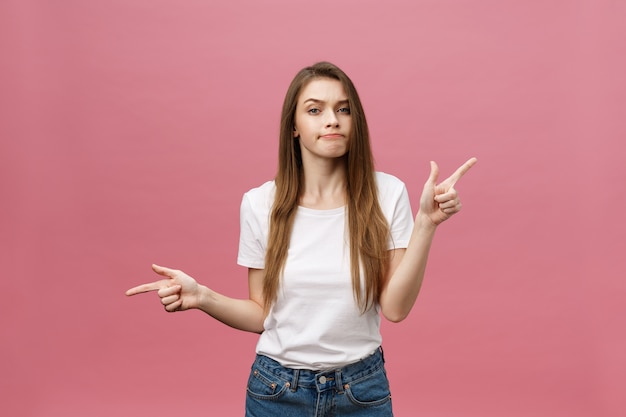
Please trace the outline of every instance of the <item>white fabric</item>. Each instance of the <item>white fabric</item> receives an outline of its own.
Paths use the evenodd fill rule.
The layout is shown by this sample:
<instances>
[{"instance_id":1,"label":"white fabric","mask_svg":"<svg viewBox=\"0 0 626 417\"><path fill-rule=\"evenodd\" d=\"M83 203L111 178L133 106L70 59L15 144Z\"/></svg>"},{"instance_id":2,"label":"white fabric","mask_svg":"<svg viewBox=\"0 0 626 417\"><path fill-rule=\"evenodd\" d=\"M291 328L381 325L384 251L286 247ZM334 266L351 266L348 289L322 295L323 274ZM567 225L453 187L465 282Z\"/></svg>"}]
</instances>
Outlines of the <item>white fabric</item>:
<instances>
[{"instance_id":1,"label":"white fabric","mask_svg":"<svg viewBox=\"0 0 626 417\"><path fill-rule=\"evenodd\" d=\"M362 315L355 301L351 282L349 248L345 209L319 210L299 207L295 219L287 258L276 301L264 323L265 330L261 335L257 345L257 353L265 355L290 368L319 370L340 367L359 360L374 352L381 343L379 306L375 306ZM268 238L269 217L274 198L275 184L272 180L246 193L241 204L241 225L238 263L249 268L263 269ZM413 217L406 188L400 180L388 174L376 173L381 208L390 226L391 234L389 249L407 247L413 225Z\"/></svg>"}]
</instances>

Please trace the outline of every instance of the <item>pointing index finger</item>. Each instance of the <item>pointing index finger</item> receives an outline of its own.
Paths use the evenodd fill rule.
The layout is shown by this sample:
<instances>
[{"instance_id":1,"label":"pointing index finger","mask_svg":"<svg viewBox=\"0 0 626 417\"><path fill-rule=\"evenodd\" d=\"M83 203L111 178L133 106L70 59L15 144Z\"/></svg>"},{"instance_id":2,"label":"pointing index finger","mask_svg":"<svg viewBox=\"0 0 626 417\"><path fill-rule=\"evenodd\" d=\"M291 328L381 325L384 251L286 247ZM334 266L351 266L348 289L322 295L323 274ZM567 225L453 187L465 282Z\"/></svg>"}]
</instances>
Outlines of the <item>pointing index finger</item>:
<instances>
[{"instance_id":1,"label":"pointing index finger","mask_svg":"<svg viewBox=\"0 0 626 417\"><path fill-rule=\"evenodd\" d=\"M142 293L158 290L167 287L169 280L162 280L154 282L140 285L127 290L125 294L128 296L130 296Z\"/></svg>"},{"instance_id":2,"label":"pointing index finger","mask_svg":"<svg viewBox=\"0 0 626 417\"><path fill-rule=\"evenodd\" d=\"M452 174L449 178L451 182L450 186L453 187L460 178L477 162L477 158L473 157L467 161Z\"/></svg>"}]
</instances>

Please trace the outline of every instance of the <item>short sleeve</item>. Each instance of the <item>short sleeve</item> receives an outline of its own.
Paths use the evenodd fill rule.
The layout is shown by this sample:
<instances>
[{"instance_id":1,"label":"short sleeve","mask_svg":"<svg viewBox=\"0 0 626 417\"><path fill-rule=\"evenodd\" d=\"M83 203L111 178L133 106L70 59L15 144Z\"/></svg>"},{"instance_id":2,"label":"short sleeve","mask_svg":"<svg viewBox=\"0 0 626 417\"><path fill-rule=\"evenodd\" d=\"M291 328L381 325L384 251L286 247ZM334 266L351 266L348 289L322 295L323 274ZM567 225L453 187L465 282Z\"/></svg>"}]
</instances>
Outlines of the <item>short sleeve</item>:
<instances>
[{"instance_id":1,"label":"short sleeve","mask_svg":"<svg viewBox=\"0 0 626 417\"><path fill-rule=\"evenodd\" d=\"M390 231L388 246L389 250L407 247L412 233L414 220L407 190L405 184L400 180L394 176L380 172L376 172L376 178L378 187L379 201L381 209L389 225Z\"/></svg>"},{"instance_id":2,"label":"short sleeve","mask_svg":"<svg viewBox=\"0 0 626 417\"><path fill-rule=\"evenodd\" d=\"M393 215L389 223L390 227L390 240L388 248L390 249L407 248L413 230L414 222L412 211L408 194L406 187L402 183L401 191L397 198L393 212Z\"/></svg>"},{"instance_id":3,"label":"short sleeve","mask_svg":"<svg viewBox=\"0 0 626 417\"><path fill-rule=\"evenodd\" d=\"M251 268L263 269L265 265L266 238L259 221L258 214L254 211L248 194L244 194L240 209L240 236L237 262L239 265Z\"/></svg>"}]
</instances>

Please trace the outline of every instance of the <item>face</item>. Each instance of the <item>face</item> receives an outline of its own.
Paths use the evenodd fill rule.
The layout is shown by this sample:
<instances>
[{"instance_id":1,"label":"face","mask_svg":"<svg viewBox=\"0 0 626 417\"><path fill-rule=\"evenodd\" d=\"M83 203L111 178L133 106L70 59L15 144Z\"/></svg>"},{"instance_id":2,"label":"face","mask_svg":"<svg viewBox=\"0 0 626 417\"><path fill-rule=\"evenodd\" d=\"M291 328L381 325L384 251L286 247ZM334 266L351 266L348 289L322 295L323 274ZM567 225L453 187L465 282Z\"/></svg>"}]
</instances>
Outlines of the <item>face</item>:
<instances>
[{"instance_id":1,"label":"face","mask_svg":"<svg viewBox=\"0 0 626 417\"><path fill-rule=\"evenodd\" d=\"M352 121L347 96L341 83L337 80L325 78L311 80L302 90L298 98L295 114L294 138L299 137L303 162L314 159L336 159L345 155L348 150Z\"/></svg>"}]
</instances>

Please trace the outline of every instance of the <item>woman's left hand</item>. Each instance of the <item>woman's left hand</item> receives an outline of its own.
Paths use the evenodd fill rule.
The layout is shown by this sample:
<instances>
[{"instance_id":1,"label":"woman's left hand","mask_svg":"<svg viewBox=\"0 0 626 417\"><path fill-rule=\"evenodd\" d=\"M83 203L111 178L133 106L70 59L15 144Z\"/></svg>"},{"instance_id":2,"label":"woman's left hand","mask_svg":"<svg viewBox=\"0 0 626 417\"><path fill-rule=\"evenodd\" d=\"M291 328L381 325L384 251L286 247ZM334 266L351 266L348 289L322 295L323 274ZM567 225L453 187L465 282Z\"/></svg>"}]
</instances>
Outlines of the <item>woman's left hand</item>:
<instances>
[{"instance_id":1,"label":"woman's left hand","mask_svg":"<svg viewBox=\"0 0 626 417\"><path fill-rule=\"evenodd\" d=\"M437 185L439 169L437 164L431 160L431 170L430 175L424 186L420 201L420 207L418 215L425 215L435 226L450 218L461 209L461 203L456 190L454 186L459 179L477 162L477 158L471 158L460 167L449 177Z\"/></svg>"}]
</instances>

